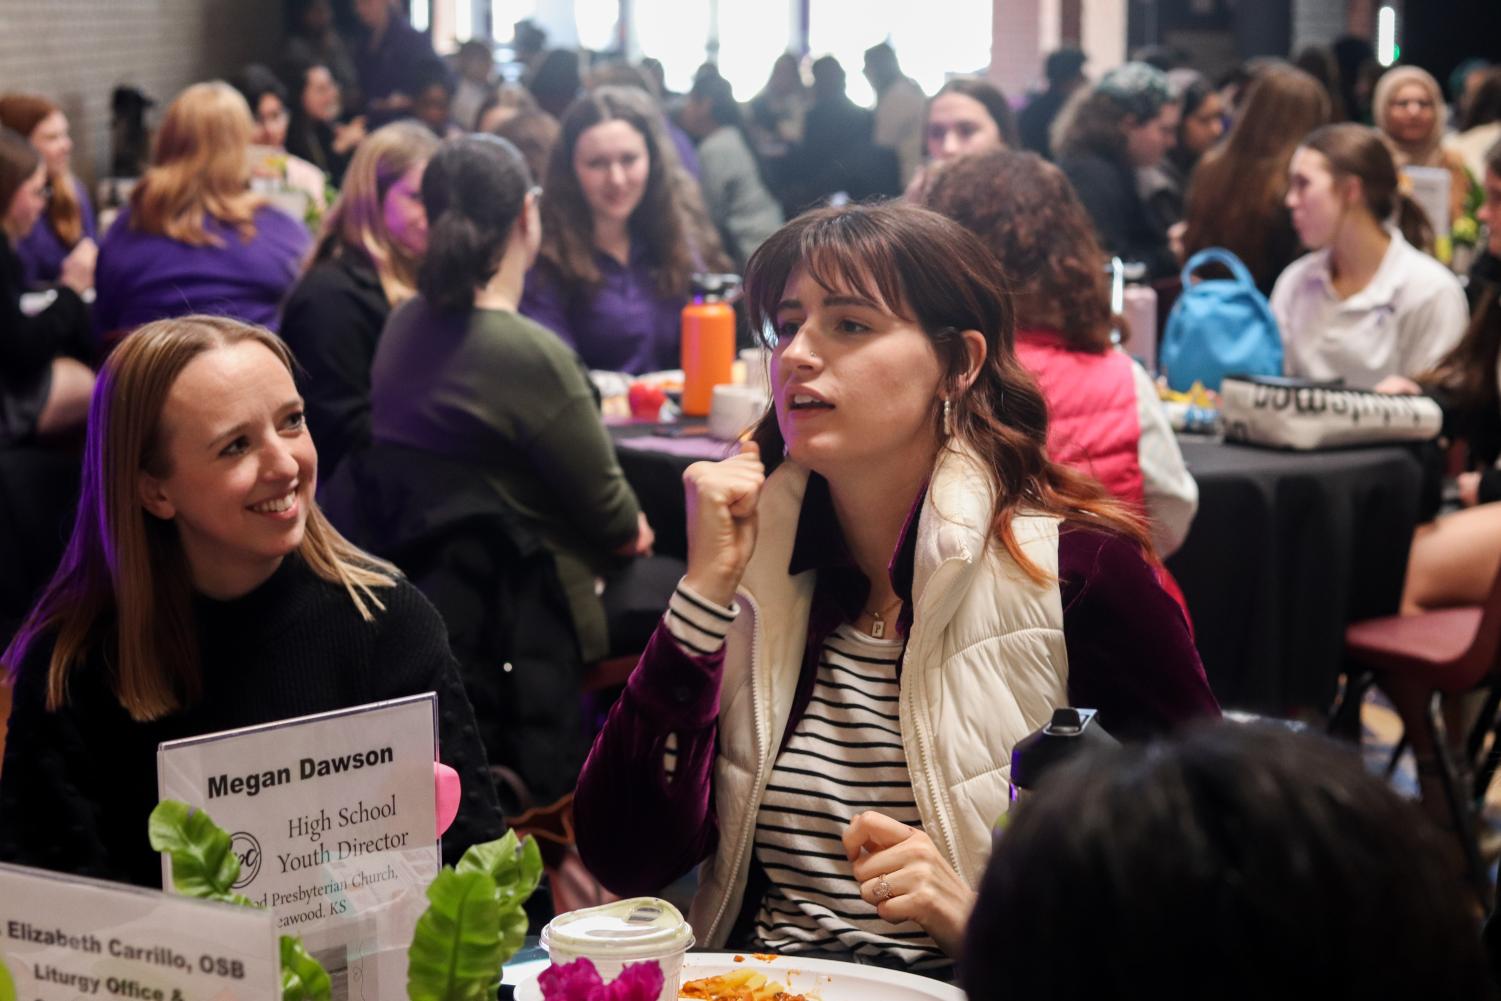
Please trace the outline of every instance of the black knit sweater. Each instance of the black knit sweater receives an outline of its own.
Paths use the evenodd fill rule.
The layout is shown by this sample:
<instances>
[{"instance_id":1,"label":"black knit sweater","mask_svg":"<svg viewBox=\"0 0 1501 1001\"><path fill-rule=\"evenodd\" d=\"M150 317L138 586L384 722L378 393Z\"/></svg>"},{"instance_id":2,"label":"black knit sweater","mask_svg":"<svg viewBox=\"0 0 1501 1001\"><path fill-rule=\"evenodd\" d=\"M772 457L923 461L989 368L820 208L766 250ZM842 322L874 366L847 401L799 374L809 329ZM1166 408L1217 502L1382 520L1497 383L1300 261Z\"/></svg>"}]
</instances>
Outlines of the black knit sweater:
<instances>
[{"instance_id":1,"label":"black knit sweater","mask_svg":"<svg viewBox=\"0 0 1501 1001\"><path fill-rule=\"evenodd\" d=\"M54 714L44 708L50 644L39 644L23 665L15 691L0 781L0 860L159 888L161 877L159 856L148 847L147 819L157 800L156 751L159 742L432 691L438 694L440 758L460 772L464 795L456 821L443 838L444 859L454 861L469 844L501 836L505 827L486 768L484 753L441 619L424 597L406 580L376 592L386 606L373 623L363 621L343 587L319 579L297 556L290 556L267 582L247 596L226 603L198 597L195 607L201 645L205 694L194 706L151 724L132 721L113 694L105 658L96 651L69 679L70 704Z\"/></svg>"}]
</instances>

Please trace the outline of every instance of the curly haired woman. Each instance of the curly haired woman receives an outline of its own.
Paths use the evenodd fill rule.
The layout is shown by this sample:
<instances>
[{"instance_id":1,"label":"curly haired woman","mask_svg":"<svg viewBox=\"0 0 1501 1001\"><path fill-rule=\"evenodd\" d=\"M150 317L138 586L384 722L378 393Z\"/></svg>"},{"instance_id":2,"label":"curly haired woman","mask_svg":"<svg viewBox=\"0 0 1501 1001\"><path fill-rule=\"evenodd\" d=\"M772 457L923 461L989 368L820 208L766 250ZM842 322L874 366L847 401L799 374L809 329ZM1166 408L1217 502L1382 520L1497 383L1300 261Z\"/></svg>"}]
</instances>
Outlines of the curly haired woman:
<instances>
[{"instance_id":1,"label":"curly haired woman","mask_svg":"<svg viewBox=\"0 0 1501 1001\"><path fill-rule=\"evenodd\" d=\"M1160 555L1170 554L1184 541L1197 507L1198 492L1163 412L1149 374L1111 343L1113 322L1103 264L1105 255L1094 235L1089 216L1061 170L1034 154L997 149L956 158L939 173L926 194L926 206L951 218L978 235L996 255L1014 288L1018 358L1040 383L1050 411L1048 450L1053 459L1097 477L1117 496L1147 513L1154 546Z\"/></svg>"}]
</instances>

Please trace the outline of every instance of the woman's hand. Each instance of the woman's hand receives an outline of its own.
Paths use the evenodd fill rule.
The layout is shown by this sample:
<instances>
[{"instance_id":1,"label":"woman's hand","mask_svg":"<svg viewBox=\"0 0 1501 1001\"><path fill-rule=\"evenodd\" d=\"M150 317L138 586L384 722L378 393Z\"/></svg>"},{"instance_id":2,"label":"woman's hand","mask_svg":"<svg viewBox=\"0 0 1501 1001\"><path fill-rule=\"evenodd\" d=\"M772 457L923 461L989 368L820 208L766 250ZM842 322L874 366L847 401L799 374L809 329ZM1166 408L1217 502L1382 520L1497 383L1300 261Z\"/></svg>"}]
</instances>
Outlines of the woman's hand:
<instances>
[{"instance_id":1,"label":"woman's hand","mask_svg":"<svg viewBox=\"0 0 1501 1001\"><path fill-rule=\"evenodd\" d=\"M93 287L98 250L97 246L92 239L84 236L61 262L59 274L59 282L82 296L88 289Z\"/></svg>"},{"instance_id":2,"label":"woman's hand","mask_svg":"<svg viewBox=\"0 0 1501 1001\"><path fill-rule=\"evenodd\" d=\"M655 539L654 532L644 512L638 512L638 533L636 538L615 550L616 555L628 557L644 557L652 555Z\"/></svg>"},{"instance_id":3,"label":"woman's hand","mask_svg":"<svg viewBox=\"0 0 1501 1001\"><path fill-rule=\"evenodd\" d=\"M335 126L332 148L335 153L341 156L352 151L367 136L366 120L363 115L346 122Z\"/></svg>"},{"instance_id":4,"label":"woman's hand","mask_svg":"<svg viewBox=\"0 0 1501 1001\"><path fill-rule=\"evenodd\" d=\"M1421 386L1411 379L1398 375L1392 375L1384 378L1374 387L1374 392L1392 395L1420 395L1424 393Z\"/></svg>"},{"instance_id":5,"label":"woman's hand","mask_svg":"<svg viewBox=\"0 0 1501 1001\"><path fill-rule=\"evenodd\" d=\"M688 467L683 476L686 496L688 556L684 581L688 587L705 598L725 606L730 605L755 546L757 527L757 505L765 474L756 443L746 441L737 455L719 462L698 462Z\"/></svg>"},{"instance_id":6,"label":"woman's hand","mask_svg":"<svg viewBox=\"0 0 1501 1001\"><path fill-rule=\"evenodd\" d=\"M853 818L842 838L862 899L876 906L878 915L887 922L913 921L923 928L950 958L959 958L965 930L976 895L949 865L927 834L878 812L866 811Z\"/></svg>"},{"instance_id":7,"label":"woman's hand","mask_svg":"<svg viewBox=\"0 0 1501 1001\"><path fill-rule=\"evenodd\" d=\"M1479 491L1482 473L1476 472L1465 472L1458 475L1457 480L1459 502L1465 508L1477 506L1479 502Z\"/></svg>"}]
</instances>

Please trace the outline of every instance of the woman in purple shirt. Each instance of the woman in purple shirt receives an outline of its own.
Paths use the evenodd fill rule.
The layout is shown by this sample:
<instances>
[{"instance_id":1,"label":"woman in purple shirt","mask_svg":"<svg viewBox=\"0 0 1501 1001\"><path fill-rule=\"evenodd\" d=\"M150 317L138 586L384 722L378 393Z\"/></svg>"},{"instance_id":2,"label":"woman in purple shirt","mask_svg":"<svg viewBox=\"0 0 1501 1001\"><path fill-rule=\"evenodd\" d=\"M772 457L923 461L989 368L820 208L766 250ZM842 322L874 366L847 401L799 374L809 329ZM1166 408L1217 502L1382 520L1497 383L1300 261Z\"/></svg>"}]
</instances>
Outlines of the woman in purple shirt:
<instances>
[{"instance_id":1,"label":"woman in purple shirt","mask_svg":"<svg viewBox=\"0 0 1501 1001\"><path fill-rule=\"evenodd\" d=\"M23 266L26 285L31 288L59 284L64 261L74 254L79 265L91 262L97 252L95 217L84 187L71 170L69 159L73 148L66 116L53 102L42 96L30 94L8 94L0 97L0 123L24 136L37 150L45 164L49 191L46 211L15 248Z\"/></svg>"},{"instance_id":2,"label":"woman in purple shirt","mask_svg":"<svg viewBox=\"0 0 1501 1001\"><path fill-rule=\"evenodd\" d=\"M132 191L131 199L102 241L96 275L95 329L108 347L145 322L195 313L224 315L277 330L277 308L297 278L312 239L303 225L249 190L252 117L245 99L229 85L218 81L191 85L171 103L158 133L153 165Z\"/></svg>"},{"instance_id":3,"label":"woman in purple shirt","mask_svg":"<svg viewBox=\"0 0 1501 1001\"><path fill-rule=\"evenodd\" d=\"M726 270L730 267L692 181L683 170L662 130L661 118L646 94L628 88L602 87L575 100L562 119L560 140L550 157L542 206L543 240L539 260L528 276L519 311L557 334L577 351L589 368L639 373L678 367L680 318L693 272Z\"/></svg>"}]
</instances>

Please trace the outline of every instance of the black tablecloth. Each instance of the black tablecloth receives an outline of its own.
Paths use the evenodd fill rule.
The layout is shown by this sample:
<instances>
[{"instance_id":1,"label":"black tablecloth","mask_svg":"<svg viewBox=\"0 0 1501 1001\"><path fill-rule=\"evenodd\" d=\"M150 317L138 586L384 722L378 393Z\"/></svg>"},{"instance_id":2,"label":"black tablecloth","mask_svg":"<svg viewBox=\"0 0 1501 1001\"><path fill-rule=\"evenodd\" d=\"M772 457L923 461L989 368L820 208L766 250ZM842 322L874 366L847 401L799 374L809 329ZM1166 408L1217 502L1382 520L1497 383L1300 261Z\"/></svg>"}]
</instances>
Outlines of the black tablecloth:
<instances>
[{"instance_id":1,"label":"black tablecloth","mask_svg":"<svg viewBox=\"0 0 1501 1001\"><path fill-rule=\"evenodd\" d=\"M1341 665L1344 627L1350 622L1397 611L1412 536L1418 517L1423 468L1413 451L1396 446L1313 453L1288 453L1185 437L1180 439L1183 455L1200 488L1200 508L1183 547L1166 562L1187 596L1200 650L1213 690L1226 706L1280 714L1296 709L1324 709L1332 699Z\"/></svg>"},{"instance_id":2,"label":"black tablecloth","mask_svg":"<svg viewBox=\"0 0 1501 1001\"><path fill-rule=\"evenodd\" d=\"M1397 446L1312 453L1280 452L1186 436L1179 439L1185 459L1200 487L1200 509L1183 547L1166 562L1188 599L1198 645L1213 690L1225 706L1273 714L1325 709L1332 699L1341 667L1344 629L1348 622L1396 612L1413 531L1418 519L1422 466L1412 451ZM658 551L686 556L681 472L692 460L683 456L619 447L620 461L656 532ZM640 427L612 430L617 439L647 433Z\"/></svg>"}]
</instances>

